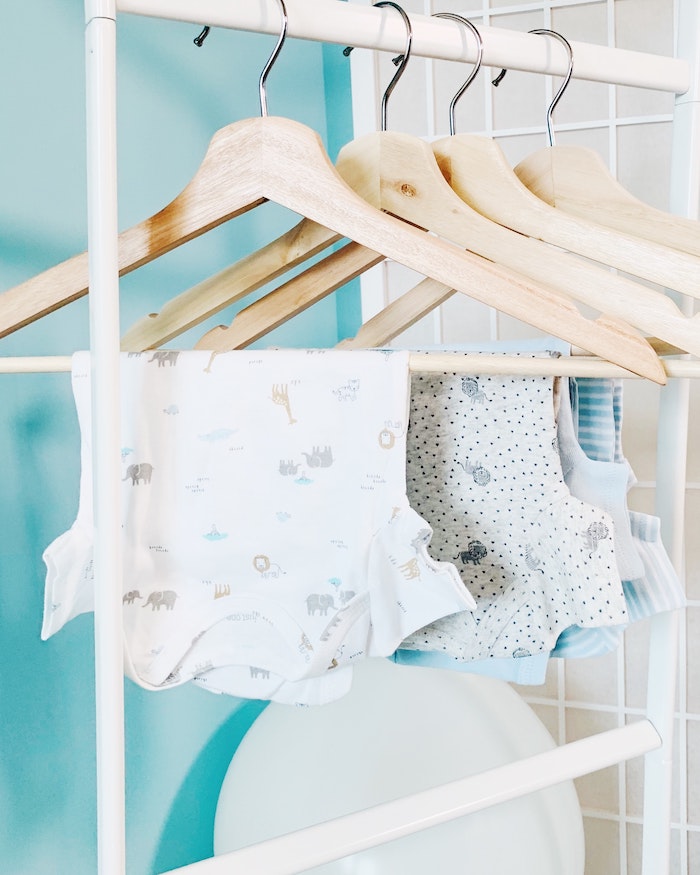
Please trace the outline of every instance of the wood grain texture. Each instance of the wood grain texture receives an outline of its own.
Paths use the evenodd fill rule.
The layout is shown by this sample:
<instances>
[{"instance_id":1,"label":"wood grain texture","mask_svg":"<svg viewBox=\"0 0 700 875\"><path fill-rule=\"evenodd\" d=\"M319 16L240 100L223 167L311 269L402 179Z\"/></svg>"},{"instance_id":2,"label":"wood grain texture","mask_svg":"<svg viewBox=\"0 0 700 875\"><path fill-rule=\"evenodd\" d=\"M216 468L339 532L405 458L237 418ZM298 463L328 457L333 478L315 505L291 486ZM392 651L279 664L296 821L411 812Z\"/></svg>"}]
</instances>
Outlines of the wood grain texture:
<instances>
[{"instance_id":1,"label":"wood grain texture","mask_svg":"<svg viewBox=\"0 0 700 875\"><path fill-rule=\"evenodd\" d=\"M515 172L526 187L539 198L564 213L590 220L595 223L676 251L679 257L685 254L694 258L677 261L677 275L672 282L653 281L698 297L700 245L700 223L688 218L674 215L646 204L629 193L610 173L602 159L595 151L583 147L558 145L534 152L516 166ZM674 283L688 282L689 287L682 288Z\"/></svg>"}]
</instances>

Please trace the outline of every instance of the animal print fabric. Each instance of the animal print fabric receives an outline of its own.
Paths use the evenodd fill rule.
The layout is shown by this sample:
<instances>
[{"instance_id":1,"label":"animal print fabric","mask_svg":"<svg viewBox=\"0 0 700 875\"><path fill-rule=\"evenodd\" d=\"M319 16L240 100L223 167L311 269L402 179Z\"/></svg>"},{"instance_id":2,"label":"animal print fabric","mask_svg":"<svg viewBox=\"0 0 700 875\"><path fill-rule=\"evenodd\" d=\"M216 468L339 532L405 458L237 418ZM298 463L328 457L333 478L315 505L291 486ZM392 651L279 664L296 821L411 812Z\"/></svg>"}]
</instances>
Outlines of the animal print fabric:
<instances>
[{"instance_id":1,"label":"animal print fabric","mask_svg":"<svg viewBox=\"0 0 700 875\"><path fill-rule=\"evenodd\" d=\"M464 582L476 600L477 609L442 618L406 638L401 648L442 652L463 661L497 657L517 658L551 651L561 630L574 625L593 627L622 624L627 621L625 601L614 555L611 518L603 511L572 497L564 482L556 441L554 379L547 377L507 377L413 374L407 456L407 487L410 504L426 519L435 532L430 548L436 558L457 563Z\"/></svg>"},{"instance_id":2,"label":"animal print fabric","mask_svg":"<svg viewBox=\"0 0 700 875\"><path fill-rule=\"evenodd\" d=\"M332 700L348 689L353 662L366 656L388 656L406 635L437 618L474 605L453 563L435 563L428 553L431 529L407 504L405 477L409 379L407 353L302 350L211 353L166 351L121 355L123 602L126 662L129 676L146 689L161 689L195 679L209 690L245 697L309 704ZM47 573L43 637L50 637L75 614L93 609L92 494L89 357L78 353L73 364L73 385L81 431L81 491L77 522L45 550Z\"/></svg>"}]
</instances>

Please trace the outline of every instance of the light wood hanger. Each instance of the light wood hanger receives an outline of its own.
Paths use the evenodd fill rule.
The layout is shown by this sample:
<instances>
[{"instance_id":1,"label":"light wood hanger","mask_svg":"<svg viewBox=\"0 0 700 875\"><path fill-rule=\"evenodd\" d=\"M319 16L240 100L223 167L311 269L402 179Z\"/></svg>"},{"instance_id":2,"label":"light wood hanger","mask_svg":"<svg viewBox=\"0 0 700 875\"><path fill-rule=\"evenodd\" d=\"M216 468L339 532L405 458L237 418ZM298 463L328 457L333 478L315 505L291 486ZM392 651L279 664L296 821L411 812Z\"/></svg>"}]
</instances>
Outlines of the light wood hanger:
<instances>
[{"instance_id":1,"label":"light wood hanger","mask_svg":"<svg viewBox=\"0 0 700 875\"><path fill-rule=\"evenodd\" d=\"M369 198L375 206L399 215L416 225L453 239L455 218L469 216L469 224L463 221L456 241L462 245L478 231L490 241L489 257L496 261L495 250L502 249L504 237L512 233L484 219L458 199L443 179L430 150L422 141L400 135L389 135L384 131L379 135L372 135L343 148L336 167L352 186L367 200L366 181L373 187L387 168L394 172L397 164L401 164L406 174L400 188L409 201L418 201L418 207L407 214L386 204L376 197ZM207 333L197 346L222 350L244 345L262 335L256 333L246 334L247 326L263 324L265 317L259 323L255 318L255 313L264 313L267 305L260 301L235 318L230 329L219 328ZM410 53L410 22L407 21L408 43L401 64L382 100L382 128L386 127L386 108L388 96L403 71ZM374 164L373 160L378 143L380 152L385 142L399 144L397 162ZM287 288L286 319L298 310L297 291L300 283L293 281ZM626 335L633 348L639 349L640 338L625 326L618 324L618 329ZM645 345L644 355L648 362L653 357L657 380L662 378L662 368L654 352L649 356L650 347ZM534 318L540 320L540 316L528 311L523 320L534 325ZM526 246L541 244L513 235ZM528 266L545 253L535 252L530 258ZM395 4L387 2L378 4L396 6L406 21L408 16ZM538 271L538 279L551 280L550 276ZM555 331L560 335L569 328L560 325ZM448 216L449 220L437 222L436 215ZM269 310L277 323L279 310ZM480 300L485 300L473 291L467 293ZM521 268L526 259L521 259L516 266ZM581 265L582 271L593 269ZM284 301L284 294L275 298ZM349 163L343 156L351 155ZM370 152L364 146L370 142ZM312 291L312 298L316 300L316 292ZM431 279L441 279L432 274ZM498 239L492 240L494 232ZM499 310L508 311L497 305ZM353 162L359 156L359 162Z\"/></svg>"},{"instance_id":2,"label":"light wood hanger","mask_svg":"<svg viewBox=\"0 0 700 875\"><path fill-rule=\"evenodd\" d=\"M368 135L347 145L341 150L336 166L345 180L373 205L494 261L608 315L624 320L689 352L700 354L700 336L695 323L682 315L671 301L659 293L558 251L539 241L525 237L486 219L462 201L445 180L428 144L410 135L384 132Z\"/></svg>"},{"instance_id":3,"label":"light wood hanger","mask_svg":"<svg viewBox=\"0 0 700 875\"><path fill-rule=\"evenodd\" d=\"M317 223L451 287L456 288L546 332L553 333L626 368L661 382L664 378L661 366L642 339L629 333L627 327L610 318L586 319L567 298L540 286L378 211L346 184L331 163L317 134L303 125L287 119L266 116L239 122L217 131L196 174L181 193L159 213L123 233L122 242L128 254L122 254L122 262L129 270L145 263L216 226L270 199Z\"/></svg>"},{"instance_id":4,"label":"light wood hanger","mask_svg":"<svg viewBox=\"0 0 700 875\"><path fill-rule=\"evenodd\" d=\"M197 342L194 348L221 352L245 348L271 331L330 294L374 265L384 261L384 256L351 241L329 256L238 312L228 327L218 326L205 333Z\"/></svg>"},{"instance_id":5,"label":"light wood hanger","mask_svg":"<svg viewBox=\"0 0 700 875\"><path fill-rule=\"evenodd\" d=\"M432 144L433 152L443 174L453 190L471 207L492 221L525 235L557 246L644 279L696 295L700 292L700 262L695 258L614 230L559 212L533 194L518 178L495 141L490 138L455 134L455 112L456 104L478 71L481 59L481 36L473 23L457 14L444 13L442 17L450 17L467 26L475 36L478 46L476 65L468 78L452 99L449 110L450 136ZM630 321L648 333L654 332L668 339L675 337L676 342L690 333L692 342L698 331L696 322L688 320L668 297L639 285L613 279L606 288L618 296L608 300L606 311L616 316L634 312L639 304L650 309ZM571 57L569 72L548 110L547 121L551 137L551 112L564 91L574 67Z\"/></svg>"},{"instance_id":6,"label":"light wood hanger","mask_svg":"<svg viewBox=\"0 0 700 875\"><path fill-rule=\"evenodd\" d=\"M556 145L552 125L552 111L566 88L573 72L573 49L565 37L553 30L540 29L529 32L555 37L567 50L569 61L567 74L547 112L548 147L531 154L517 165L514 172L528 190L546 203L560 211L631 236L637 237L695 258L700 257L700 223L652 207L632 195L611 174L602 159L594 150L583 147ZM686 270L691 286L682 288L680 284L684 282L681 261L672 282L651 280L698 298L697 283L700 265L689 257L686 261ZM493 83L498 84L505 73L504 69Z\"/></svg>"},{"instance_id":7,"label":"light wood hanger","mask_svg":"<svg viewBox=\"0 0 700 875\"><path fill-rule=\"evenodd\" d=\"M241 299L340 240L342 235L314 222L302 220L286 233L211 277L167 301L158 313L151 313L139 319L121 336L122 351L142 351L159 347ZM368 267L375 254L366 249Z\"/></svg>"},{"instance_id":8,"label":"light wood hanger","mask_svg":"<svg viewBox=\"0 0 700 875\"><path fill-rule=\"evenodd\" d=\"M633 370L651 365L641 339L630 336L629 343L623 343L626 330L609 319L593 321L585 318L566 298L434 237L378 211L343 182L328 158L317 134L299 123L277 117L262 117L233 124L216 133L197 175L168 207L139 227L153 242L149 252L159 254L268 199L272 200L383 255L474 297L549 333L567 334L566 339Z\"/></svg>"},{"instance_id":9,"label":"light wood hanger","mask_svg":"<svg viewBox=\"0 0 700 875\"><path fill-rule=\"evenodd\" d=\"M329 285L324 285L323 265L278 289L273 298L269 295L239 313L229 328L219 327L207 333L196 345L200 348L212 348L220 351L244 347L325 295L342 285L343 255L335 260L329 273ZM426 279L401 302L396 302L360 329L358 337L362 344L375 345L383 341L370 338L369 333L375 325L379 326L379 336L396 335L447 298L453 292L448 287ZM664 296L635 285L627 284L630 292L645 296L656 308L653 318L649 316L648 323L656 328L664 324L664 317L671 322L680 320L676 339L683 336L687 323L673 303ZM470 75L454 97L450 105L450 131L454 133L454 115L457 102L479 70L481 55L481 37L470 21L454 13L439 13L437 17L453 18L467 25L473 30L478 42L477 62ZM556 219L556 214L539 201L521 184L504 159L495 168L510 181L514 192L523 196L515 201L517 206L528 200ZM353 276L375 263L375 259L369 259L363 266L361 250L354 250L349 261ZM386 98L402 71L398 71L384 97L382 104L382 127L386 126ZM620 301L620 312L627 315L633 301ZM509 190L504 186L497 186L496 194L509 195ZM633 240L635 261L639 260L639 243ZM623 292L625 284L618 283ZM452 143L451 138L442 142Z\"/></svg>"},{"instance_id":10,"label":"light wood hanger","mask_svg":"<svg viewBox=\"0 0 700 875\"><path fill-rule=\"evenodd\" d=\"M563 213L592 221L604 226L700 258L700 223L653 207L634 197L611 175L603 160L594 150L579 146L556 145L533 153L521 161L515 168L515 172L524 185L536 196Z\"/></svg>"},{"instance_id":11,"label":"light wood hanger","mask_svg":"<svg viewBox=\"0 0 700 875\"><path fill-rule=\"evenodd\" d=\"M700 353L700 334L693 323L683 316L671 301L661 294L555 250L538 240L526 237L487 219L459 198L446 182L429 146L418 137L385 131L387 89L382 101L382 131L353 141L341 150L335 166L350 186L376 207L450 240L494 262L505 266L620 320L634 321L634 325L690 352ZM399 77L411 51L407 46L402 64L392 83Z\"/></svg>"},{"instance_id":12,"label":"light wood hanger","mask_svg":"<svg viewBox=\"0 0 700 875\"><path fill-rule=\"evenodd\" d=\"M643 242L634 230L625 232L625 216L617 214L617 229L597 222L598 214L594 183L585 194L596 207L587 215L566 209L555 209L555 198L541 195L536 183L524 185L519 170L511 168L498 144L489 138L465 134L458 134L432 143L433 151L445 178L462 199L485 217L513 230L621 270L630 275L700 298L700 259L660 243L658 237ZM569 148L556 146L528 158L536 158L542 166L551 158L553 163L567 164L567 160L559 150ZM700 223L696 223L695 232L700 253ZM673 226L673 217L666 215L666 220Z\"/></svg>"}]
</instances>

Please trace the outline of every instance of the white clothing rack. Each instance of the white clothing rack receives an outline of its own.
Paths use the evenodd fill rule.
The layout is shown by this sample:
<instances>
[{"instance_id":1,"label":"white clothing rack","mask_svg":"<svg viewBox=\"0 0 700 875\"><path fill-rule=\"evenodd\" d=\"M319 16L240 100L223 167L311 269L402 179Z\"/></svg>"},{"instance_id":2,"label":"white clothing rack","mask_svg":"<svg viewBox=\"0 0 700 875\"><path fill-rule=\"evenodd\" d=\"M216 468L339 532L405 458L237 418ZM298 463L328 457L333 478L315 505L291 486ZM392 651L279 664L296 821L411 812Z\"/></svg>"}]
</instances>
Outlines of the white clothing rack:
<instances>
[{"instance_id":1,"label":"white clothing rack","mask_svg":"<svg viewBox=\"0 0 700 875\"><path fill-rule=\"evenodd\" d=\"M123 645L121 622L121 568L119 550L119 447L118 398L119 308L117 255L116 82L115 48L117 11L245 30L278 33L279 12L276 0L86 0L86 32L91 351L93 368L95 559L97 587L95 613L98 756L98 875L125 875ZM287 875L490 805L646 753L644 852L643 875L668 875L672 721L677 632L676 615L661 615L653 620L647 719L514 764L238 852L187 866L177 872ZM700 62L700 13L696 0L679 0L680 16L678 58L667 58L574 42L576 77L677 93L674 133L673 210L695 217L700 193ZM288 0L289 36L394 51L402 50L405 36L401 25L389 11L332 0ZM673 563L681 568L688 394L687 380L679 379L664 390L660 434L659 509ZM545 73L564 73L565 59L557 47L531 35L483 27L484 64ZM455 60L474 60L459 24L412 14L415 54ZM697 375L695 363L672 362L678 376ZM49 370L64 369L66 361L46 363ZM22 371L22 365L6 362L8 370ZM44 369L36 359L26 369Z\"/></svg>"}]
</instances>

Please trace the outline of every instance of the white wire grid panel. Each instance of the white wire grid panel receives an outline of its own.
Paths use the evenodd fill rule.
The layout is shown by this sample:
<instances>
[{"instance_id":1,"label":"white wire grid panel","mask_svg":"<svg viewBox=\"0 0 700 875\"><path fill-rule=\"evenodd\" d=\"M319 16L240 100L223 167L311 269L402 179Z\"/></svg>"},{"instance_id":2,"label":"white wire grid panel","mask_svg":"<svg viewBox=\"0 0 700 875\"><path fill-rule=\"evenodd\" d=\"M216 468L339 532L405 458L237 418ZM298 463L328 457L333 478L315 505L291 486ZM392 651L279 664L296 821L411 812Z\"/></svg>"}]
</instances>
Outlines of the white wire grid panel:
<instances>
[{"instance_id":1,"label":"white wire grid panel","mask_svg":"<svg viewBox=\"0 0 700 875\"><path fill-rule=\"evenodd\" d=\"M664 210L669 208L674 98L668 94L573 79L553 115L557 144L576 144L596 149L622 184L638 197ZM534 28L552 28L572 40L673 56L677 8L671 0L554 0L545 3L488 0L468 6L448 0L406 0L401 5L410 13L456 12L479 24L525 32ZM594 732L622 725L642 715L646 697L648 628L634 626L617 652L603 658L552 663L545 686L521 690L559 743L564 743ZM585 816L587 843L586 875L638 875L642 870L643 761L639 760L580 778L576 783ZM484 67L456 107L456 131L495 137L512 165L546 144L545 111L560 82L554 78L511 70L497 89L490 82L499 71ZM700 872L700 799L692 788L700 785L700 680L693 672L700 648L682 627L676 729L671 873L678 875ZM409 132L429 140L448 135L448 103L470 71L470 65L413 58L388 102L388 129ZM462 296L456 295L394 341L398 347L532 337L534 330ZM639 481L630 498L635 508L653 513L655 488L656 420L659 414L659 393L653 386L625 384L624 448ZM390 54L359 50L351 53L355 137L378 129L380 95L394 72ZM369 317L422 279L399 265L383 263L362 278L363 319ZM688 494L689 531L700 515L700 464L692 432ZM687 556L690 605L687 621L693 629L699 623L698 551Z\"/></svg>"}]
</instances>

